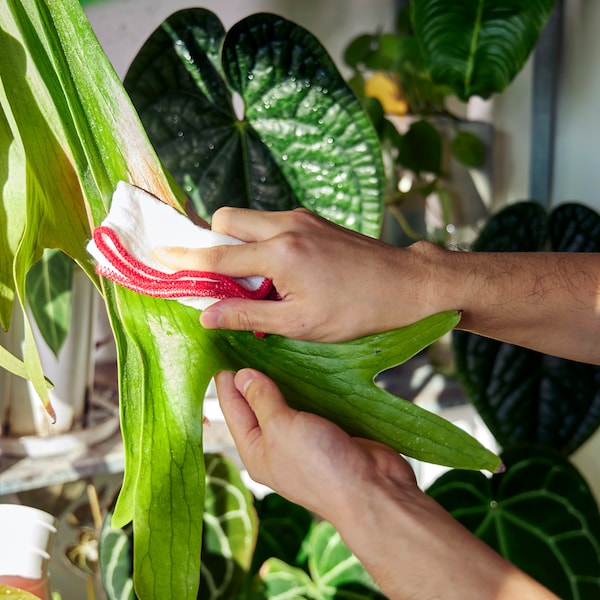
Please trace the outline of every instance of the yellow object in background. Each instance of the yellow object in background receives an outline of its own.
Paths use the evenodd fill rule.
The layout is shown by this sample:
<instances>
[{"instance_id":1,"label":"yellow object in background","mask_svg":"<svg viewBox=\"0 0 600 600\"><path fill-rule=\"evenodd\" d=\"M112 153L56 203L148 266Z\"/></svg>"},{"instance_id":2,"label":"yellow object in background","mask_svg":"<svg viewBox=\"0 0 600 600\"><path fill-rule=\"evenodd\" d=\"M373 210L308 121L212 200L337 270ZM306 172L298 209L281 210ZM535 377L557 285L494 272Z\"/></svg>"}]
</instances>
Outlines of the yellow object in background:
<instances>
[{"instance_id":1,"label":"yellow object in background","mask_svg":"<svg viewBox=\"0 0 600 600\"><path fill-rule=\"evenodd\" d=\"M377 71L365 82L365 96L375 98L381 103L385 114L404 115L409 111L409 107L399 83L393 77L382 71Z\"/></svg>"}]
</instances>

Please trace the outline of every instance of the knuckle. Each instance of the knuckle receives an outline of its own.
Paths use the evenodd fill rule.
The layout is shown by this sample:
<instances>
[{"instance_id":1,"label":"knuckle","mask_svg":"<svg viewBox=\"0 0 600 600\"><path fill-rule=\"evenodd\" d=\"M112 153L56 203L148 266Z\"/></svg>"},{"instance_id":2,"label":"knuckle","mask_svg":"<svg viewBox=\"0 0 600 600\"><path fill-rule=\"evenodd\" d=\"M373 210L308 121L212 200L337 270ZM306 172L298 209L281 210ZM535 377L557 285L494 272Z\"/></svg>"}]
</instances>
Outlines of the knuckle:
<instances>
[{"instance_id":1,"label":"knuckle","mask_svg":"<svg viewBox=\"0 0 600 600\"><path fill-rule=\"evenodd\" d=\"M227 227L233 217L235 213L238 209L231 207L219 207L213 214L211 220L211 227L213 231L223 231L227 230Z\"/></svg>"}]
</instances>

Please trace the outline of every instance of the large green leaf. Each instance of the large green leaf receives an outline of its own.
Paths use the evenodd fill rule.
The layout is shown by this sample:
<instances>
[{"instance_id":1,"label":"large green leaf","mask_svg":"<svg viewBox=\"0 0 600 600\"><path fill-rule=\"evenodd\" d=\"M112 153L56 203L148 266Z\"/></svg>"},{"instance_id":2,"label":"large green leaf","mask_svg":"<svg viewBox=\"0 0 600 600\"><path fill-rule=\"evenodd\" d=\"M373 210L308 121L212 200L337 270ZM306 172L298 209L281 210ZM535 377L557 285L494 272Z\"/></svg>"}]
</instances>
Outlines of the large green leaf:
<instances>
[{"instance_id":1,"label":"large green leaf","mask_svg":"<svg viewBox=\"0 0 600 600\"><path fill-rule=\"evenodd\" d=\"M241 584L244 575L249 569L255 545L258 525L256 513L253 506L253 497L242 481L239 471L231 459L220 455L206 455L206 486L202 545L201 584L198 596L203 600L232 598ZM114 510L112 505L103 521L99 538L99 563L102 586L109 600L132 600L136 597L133 584L133 532L130 525L123 528L112 528L111 523Z\"/></svg>"},{"instance_id":2,"label":"large green leaf","mask_svg":"<svg viewBox=\"0 0 600 600\"><path fill-rule=\"evenodd\" d=\"M479 473L452 471L442 476L428 489L428 493L464 525L484 541L520 568L548 587L564 600L594 600L600 596L600 514L592 493L587 484L572 464L551 450L527 446L502 454L508 470L489 479Z\"/></svg>"},{"instance_id":3,"label":"large green leaf","mask_svg":"<svg viewBox=\"0 0 600 600\"><path fill-rule=\"evenodd\" d=\"M24 361L27 377L32 380L37 392L49 408L46 385L25 308L26 274L41 255L44 248L59 248L74 259L93 277L93 266L84 249L90 234L90 220L98 224L106 212L116 181L124 179L145 187L174 204L173 194L125 93L86 20L79 4L73 1L41 0L4 0L0 5L0 141L3 159L0 168L2 184L0 220L1 236L0 321L7 328L16 291L25 318Z\"/></svg>"},{"instance_id":4,"label":"large green leaf","mask_svg":"<svg viewBox=\"0 0 600 600\"><path fill-rule=\"evenodd\" d=\"M600 367L558 358L464 332L453 332L458 376L468 396L500 444L505 447L517 442L540 443L570 454L592 435L600 424ZM524 201L508 207L490 219L472 249L479 251L536 251L549 249L557 251L600 251L600 217L593 210L577 204L560 205L547 217L539 204Z\"/></svg>"},{"instance_id":5,"label":"large green leaf","mask_svg":"<svg viewBox=\"0 0 600 600\"><path fill-rule=\"evenodd\" d=\"M306 30L282 18L267 14L257 14L240 21L226 34L219 20L205 9L189 9L174 14L150 37L132 64L125 80L125 85L162 160L192 199L198 212L207 219L219 206L234 205L265 209L286 209L303 205L340 224L373 235L378 235L381 223L384 177L377 137L366 115L321 44ZM237 115L232 103L234 93L243 101L243 115Z\"/></svg>"},{"instance_id":6,"label":"large green leaf","mask_svg":"<svg viewBox=\"0 0 600 600\"><path fill-rule=\"evenodd\" d=\"M437 84L449 86L463 102L475 95L487 98L492 94L503 91L524 65L553 9L555 0L472 0L411 0L411 13L416 35L420 40L433 81Z\"/></svg>"}]
</instances>

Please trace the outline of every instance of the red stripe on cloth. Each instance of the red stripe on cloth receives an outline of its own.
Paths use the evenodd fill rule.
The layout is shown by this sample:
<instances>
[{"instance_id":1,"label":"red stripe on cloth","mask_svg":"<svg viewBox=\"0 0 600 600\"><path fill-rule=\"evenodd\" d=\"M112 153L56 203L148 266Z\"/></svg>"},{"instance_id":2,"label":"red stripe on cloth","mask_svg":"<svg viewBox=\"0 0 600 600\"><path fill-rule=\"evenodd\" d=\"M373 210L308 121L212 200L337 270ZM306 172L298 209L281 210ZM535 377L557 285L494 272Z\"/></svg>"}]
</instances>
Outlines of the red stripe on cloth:
<instances>
[{"instance_id":1,"label":"red stripe on cloth","mask_svg":"<svg viewBox=\"0 0 600 600\"><path fill-rule=\"evenodd\" d=\"M93 233L94 243L112 267L97 265L95 272L135 292L154 297L172 299L187 297L197 297L214 298L219 300L227 298L262 299L278 299L277 293L270 279L265 279L256 290L250 290L231 277L215 273L190 270L178 271L174 273L165 273L150 267L130 254L113 230L106 226L98 226Z\"/></svg>"}]
</instances>

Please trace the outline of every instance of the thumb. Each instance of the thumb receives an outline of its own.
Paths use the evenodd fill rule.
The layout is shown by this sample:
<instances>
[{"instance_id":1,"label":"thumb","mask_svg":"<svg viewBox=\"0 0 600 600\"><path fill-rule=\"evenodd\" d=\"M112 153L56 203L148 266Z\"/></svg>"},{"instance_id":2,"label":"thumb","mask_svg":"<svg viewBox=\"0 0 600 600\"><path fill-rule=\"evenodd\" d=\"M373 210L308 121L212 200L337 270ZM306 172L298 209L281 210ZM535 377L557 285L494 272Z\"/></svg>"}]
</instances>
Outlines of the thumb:
<instances>
[{"instance_id":1,"label":"thumb","mask_svg":"<svg viewBox=\"0 0 600 600\"><path fill-rule=\"evenodd\" d=\"M234 379L234 383L239 392L243 395L254 413L261 429L267 428L272 420L283 419L287 418L293 411L287 405L283 396L274 381L264 374L259 371L249 368L245 368L237 372Z\"/></svg>"}]
</instances>

